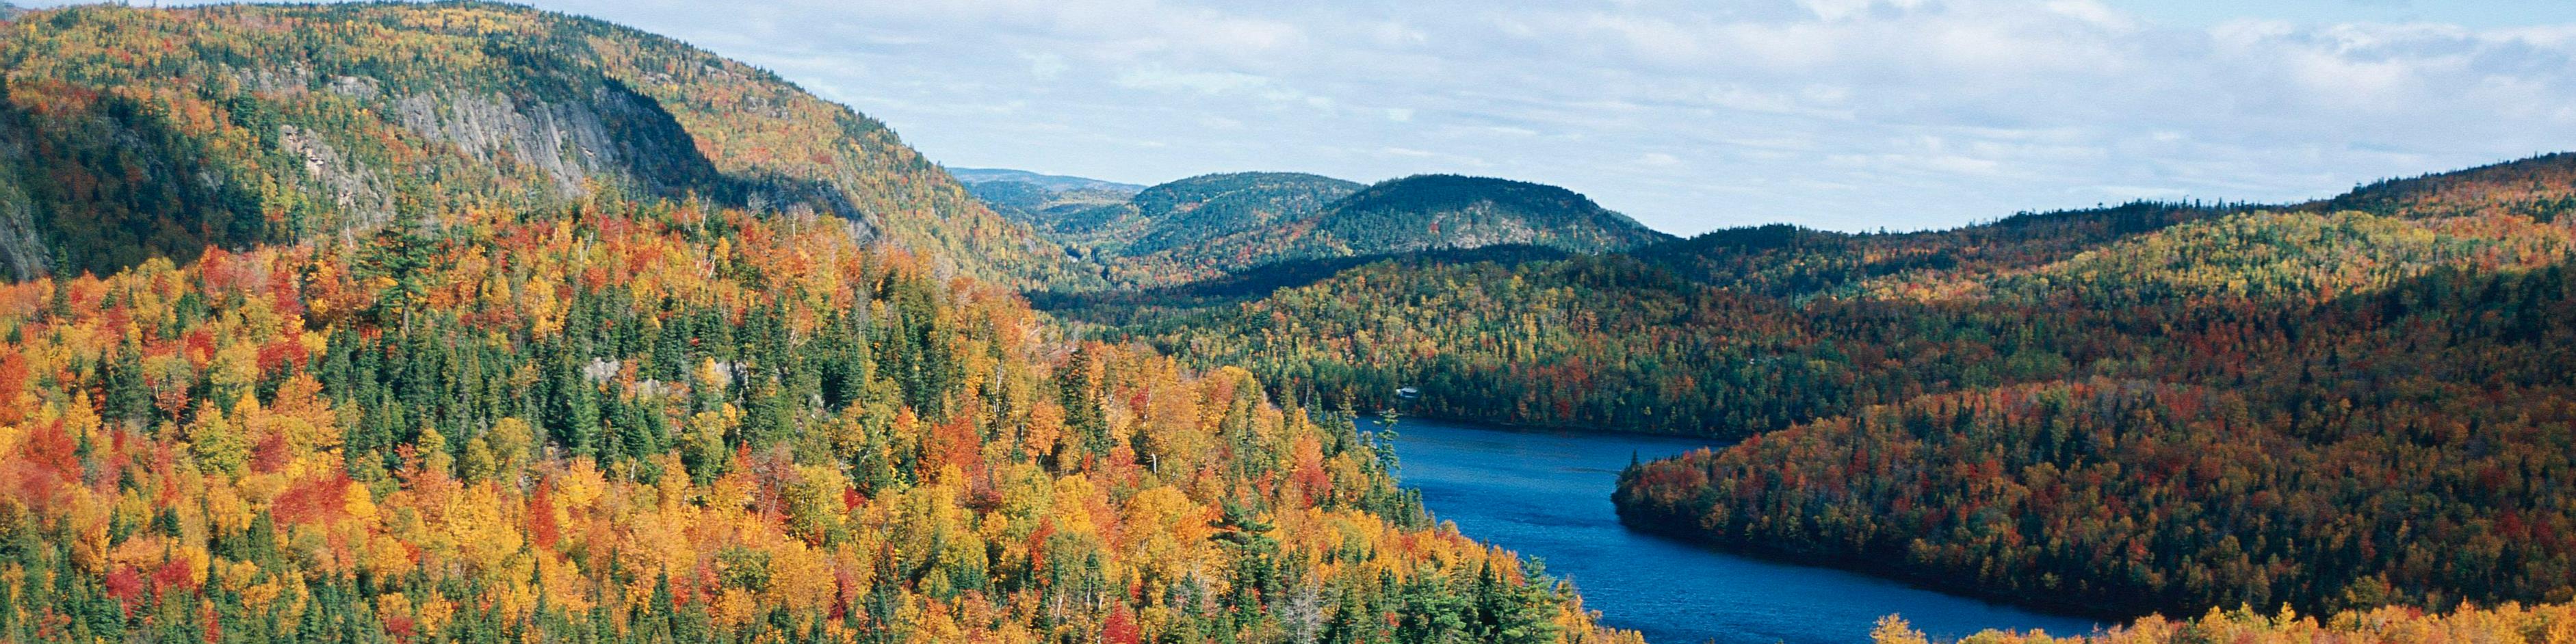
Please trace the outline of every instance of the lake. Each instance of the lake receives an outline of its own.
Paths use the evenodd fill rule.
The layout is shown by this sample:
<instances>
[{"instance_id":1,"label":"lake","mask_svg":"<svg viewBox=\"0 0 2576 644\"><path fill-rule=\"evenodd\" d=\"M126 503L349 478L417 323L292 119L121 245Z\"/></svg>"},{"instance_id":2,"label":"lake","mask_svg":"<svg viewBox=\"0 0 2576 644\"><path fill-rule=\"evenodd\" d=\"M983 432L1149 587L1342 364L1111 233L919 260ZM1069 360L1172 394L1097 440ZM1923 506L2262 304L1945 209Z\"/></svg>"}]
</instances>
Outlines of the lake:
<instances>
[{"instance_id":1,"label":"lake","mask_svg":"<svg viewBox=\"0 0 2576 644\"><path fill-rule=\"evenodd\" d=\"M1725 644L1848 644L1865 641L1877 617L1898 613L1937 641L1991 628L2040 629L2059 635L2091 632L2097 622L1931 591L1889 580L1841 570L1795 565L1725 553L1685 542L1630 531L1619 523L1611 499L1618 473L1634 456L1650 460L1716 444L1710 441L1626 434L1587 435L1509 431L1406 418L1397 424L1401 482L1419 491L1437 520L1452 521L1468 536L1543 560L1549 573L1575 581L1590 609L1601 611L1606 625L1640 631L1654 644L1689 644L1713 640Z\"/></svg>"}]
</instances>

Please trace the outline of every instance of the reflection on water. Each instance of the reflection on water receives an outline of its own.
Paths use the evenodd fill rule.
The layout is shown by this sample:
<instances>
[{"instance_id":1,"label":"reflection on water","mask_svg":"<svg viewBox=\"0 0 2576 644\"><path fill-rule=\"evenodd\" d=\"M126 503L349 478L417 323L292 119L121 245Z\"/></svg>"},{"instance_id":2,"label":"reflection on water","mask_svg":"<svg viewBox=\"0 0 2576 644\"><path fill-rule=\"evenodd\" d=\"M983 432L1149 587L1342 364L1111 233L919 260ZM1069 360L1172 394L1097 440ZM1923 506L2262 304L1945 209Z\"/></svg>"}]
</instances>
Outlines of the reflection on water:
<instances>
[{"instance_id":1,"label":"reflection on water","mask_svg":"<svg viewBox=\"0 0 2576 644\"><path fill-rule=\"evenodd\" d=\"M1925 590L1862 574L1753 559L1627 530L1618 523L1610 498L1618 471L1634 457L1650 460L1710 445L1706 442L1665 437L1514 432L1408 419L1397 424L1403 484L1421 491L1424 502L1439 520L1454 521L1466 535L1544 560L1549 573L1576 581L1590 608L1603 612L1606 624L1641 631L1655 644L1686 644L1713 640L1724 644L1842 644L1862 641L1878 616L1898 613L1938 641L1989 628L2042 629L2059 634L2092 632L2093 620L2048 614Z\"/></svg>"}]
</instances>

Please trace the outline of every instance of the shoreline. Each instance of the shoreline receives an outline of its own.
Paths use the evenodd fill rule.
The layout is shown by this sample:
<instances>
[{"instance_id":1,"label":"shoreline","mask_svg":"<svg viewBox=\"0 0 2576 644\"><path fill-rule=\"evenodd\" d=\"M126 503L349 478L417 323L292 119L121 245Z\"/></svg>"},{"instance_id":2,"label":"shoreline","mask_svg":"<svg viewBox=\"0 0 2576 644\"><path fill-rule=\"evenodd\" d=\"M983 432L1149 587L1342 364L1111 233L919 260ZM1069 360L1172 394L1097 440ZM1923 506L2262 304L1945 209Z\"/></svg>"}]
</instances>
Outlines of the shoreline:
<instances>
[{"instance_id":1,"label":"shoreline","mask_svg":"<svg viewBox=\"0 0 2576 644\"><path fill-rule=\"evenodd\" d=\"M2098 606L2014 596L1941 581L1942 577L1894 566L1874 563L1865 557L1807 552L1755 543L1734 543L1707 539L1687 531L1662 529L1632 521L1628 509L1615 503L1616 487L1610 492L1619 527L1630 532L1714 552L1803 567L1843 571L1892 582L1920 590L2061 617L2079 618L2096 622L2098 627L2114 627L2128 624L2143 615L2125 613ZM1723 449L1739 442L1691 435L1609 429L1578 429L1569 427L1517 425L1425 415L1399 418L1397 433L1403 434L1403 420L1421 419L1451 427L1505 434L1522 434L1580 438L1599 434L1625 438L1670 439L1679 442L1707 441L1706 449ZM1362 417L1363 430L1372 429L1375 418ZM2056 636L2079 635L2084 633L2051 633Z\"/></svg>"}]
</instances>

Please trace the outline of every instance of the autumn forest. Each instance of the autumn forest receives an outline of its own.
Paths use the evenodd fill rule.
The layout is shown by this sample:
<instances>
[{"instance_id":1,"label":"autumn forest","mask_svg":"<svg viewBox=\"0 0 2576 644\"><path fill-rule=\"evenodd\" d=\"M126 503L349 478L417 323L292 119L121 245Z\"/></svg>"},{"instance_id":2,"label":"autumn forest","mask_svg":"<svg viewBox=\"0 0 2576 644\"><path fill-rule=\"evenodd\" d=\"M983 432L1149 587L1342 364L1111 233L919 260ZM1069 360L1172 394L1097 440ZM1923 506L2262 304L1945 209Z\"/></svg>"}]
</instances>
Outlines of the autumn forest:
<instances>
[{"instance_id":1,"label":"autumn forest","mask_svg":"<svg viewBox=\"0 0 2576 644\"><path fill-rule=\"evenodd\" d=\"M2146 202L2014 216L1948 230L1860 234L1773 224L1674 238L1555 185L1433 173L1368 184L1298 173L1216 173L1149 187L950 174L878 122L740 61L604 21L493 3L270 5L0 9L0 503L0 642L1373 642L1643 643L1585 603L1579 586L1426 510L1393 441L1410 417L1528 429L1700 436L1723 446L1628 465L1610 498L1627 528L1720 549L2105 620L2097 633L1977 632L1973 642L2576 642L2576 216L2576 154L2376 183L2307 203ZM1900 615L1847 630L1885 644L1925 642Z\"/></svg>"}]
</instances>

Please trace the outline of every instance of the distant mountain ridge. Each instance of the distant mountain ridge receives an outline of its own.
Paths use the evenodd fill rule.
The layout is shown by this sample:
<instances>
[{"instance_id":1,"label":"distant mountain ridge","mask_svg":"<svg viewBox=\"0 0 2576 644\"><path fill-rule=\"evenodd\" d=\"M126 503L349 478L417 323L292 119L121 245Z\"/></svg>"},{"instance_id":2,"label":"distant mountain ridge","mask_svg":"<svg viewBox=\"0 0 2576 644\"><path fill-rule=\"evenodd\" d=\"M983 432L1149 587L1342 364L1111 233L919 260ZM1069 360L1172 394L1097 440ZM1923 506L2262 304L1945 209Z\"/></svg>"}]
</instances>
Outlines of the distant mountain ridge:
<instances>
[{"instance_id":1,"label":"distant mountain ridge","mask_svg":"<svg viewBox=\"0 0 2576 644\"><path fill-rule=\"evenodd\" d=\"M1375 252L1517 244L1549 246L1582 254L1625 250L1674 239L1671 235L1652 230L1626 216L1603 208L1584 195L1560 187L1498 178L1435 174L1406 177L1377 184L1333 204L1320 227L1341 245Z\"/></svg>"},{"instance_id":2,"label":"distant mountain ridge","mask_svg":"<svg viewBox=\"0 0 2576 644\"><path fill-rule=\"evenodd\" d=\"M1203 175L1158 185L1137 194L1129 203L1110 206L1084 213L1057 230L1088 236L1091 244L1117 255L1136 257L1206 244L1268 226L1285 225L1311 217L1342 197L1361 189L1360 183L1303 173L1246 172Z\"/></svg>"},{"instance_id":3,"label":"distant mountain ridge","mask_svg":"<svg viewBox=\"0 0 2576 644\"><path fill-rule=\"evenodd\" d=\"M1143 189L1126 201L1083 210L1050 209L1023 219L1058 243L1101 263L1114 283L1165 285L1214 278L1275 263L1519 245L1576 253L1594 253L1626 250L1673 239L1564 188L1503 179L1449 175L1418 175L1368 185L1312 174L1277 172L1242 172L1201 175ZM986 198L1000 205L1015 197L1006 194Z\"/></svg>"},{"instance_id":4,"label":"distant mountain ridge","mask_svg":"<svg viewBox=\"0 0 2576 644\"><path fill-rule=\"evenodd\" d=\"M1049 175L1013 170L951 168L950 173L964 183L968 192L1004 217L1039 230L1054 228L1061 221L1077 213L1120 204L1132 197L1144 187L1077 177Z\"/></svg>"},{"instance_id":5,"label":"distant mountain ridge","mask_svg":"<svg viewBox=\"0 0 2576 644\"><path fill-rule=\"evenodd\" d=\"M1143 190L1146 186L1075 176L1047 174L1030 171L1010 169L947 167L947 171L959 181L971 187L990 183L1013 182L1030 184L1050 191L1094 190L1132 193Z\"/></svg>"}]
</instances>

